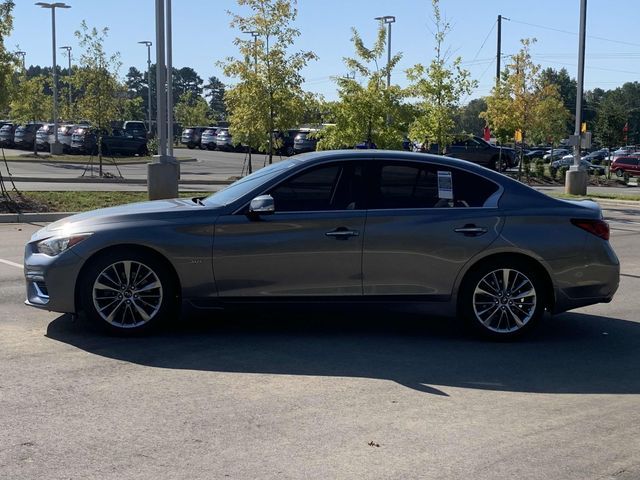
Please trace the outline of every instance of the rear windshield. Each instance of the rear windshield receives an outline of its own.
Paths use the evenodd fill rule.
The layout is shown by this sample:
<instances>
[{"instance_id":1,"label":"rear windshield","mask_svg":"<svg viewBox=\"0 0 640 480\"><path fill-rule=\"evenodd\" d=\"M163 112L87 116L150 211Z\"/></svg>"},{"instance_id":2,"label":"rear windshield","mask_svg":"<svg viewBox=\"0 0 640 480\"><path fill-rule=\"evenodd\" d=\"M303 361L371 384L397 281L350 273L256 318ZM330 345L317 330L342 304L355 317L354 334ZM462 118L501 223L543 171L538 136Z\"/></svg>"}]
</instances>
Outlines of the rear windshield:
<instances>
[{"instance_id":1,"label":"rear windshield","mask_svg":"<svg viewBox=\"0 0 640 480\"><path fill-rule=\"evenodd\" d=\"M218 132L218 135L227 135L229 134L228 130L224 129L223 129Z\"/></svg>"},{"instance_id":2,"label":"rear windshield","mask_svg":"<svg viewBox=\"0 0 640 480\"><path fill-rule=\"evenodd\" d=\"M0 131L11 131L12 127L11 125L6 125L2 127L1 126Z\"/></svg>"},{"instance_id":3,"label":"rear windshield","mask_svg":"<svg viewBox=\"0 0 640 480\"><path fill-rule=\"evenodd\" d=\"M21 126L16 129L16 133L22 133L26 131L27 129L27 127L23 126Z\"/></svg>"},{"instance_id":4,"label":"rear windshield","mask_svg":"<svg viewBox=\"0 0 640 480\"><path fill-rule=\"evenodd\" d=\"M185 129L183 132L183 134L189 134L193 133L193 129Z\"/></svg>"}]
</instances>

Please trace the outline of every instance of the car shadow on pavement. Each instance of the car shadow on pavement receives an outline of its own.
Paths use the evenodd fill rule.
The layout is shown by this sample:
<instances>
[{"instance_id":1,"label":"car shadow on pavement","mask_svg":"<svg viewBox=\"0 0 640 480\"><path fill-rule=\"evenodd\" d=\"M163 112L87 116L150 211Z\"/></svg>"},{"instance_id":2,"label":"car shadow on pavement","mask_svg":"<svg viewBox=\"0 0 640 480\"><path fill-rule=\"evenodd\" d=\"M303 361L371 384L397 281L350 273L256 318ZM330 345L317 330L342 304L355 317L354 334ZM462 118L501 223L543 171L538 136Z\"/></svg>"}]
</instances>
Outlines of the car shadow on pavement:
<instances>
[{"instance_id":1,"label":"car shadow on pavement","mask_svg":"<svg viewBox=\"0 0 640 480\"><path fill-rule=\"evenodd\" d=\"M526 339L509 343L484 341L465 334L456 321L385 312L357 317L342 313L330 314L250 311L214 313L215 319L189 317L178 325L165 328L147 337L123 338L107 335L83 320L72 321L69 315L60 316L48 325L47 337L73 346L96 355L152 367L223 372L351 377L391 380L418 391L447 396L446 386L502 391L542 393L589 393L640 394L640 347L640 323L580 313L567 313L550 318Z\"/></svg>"}]
</instances>

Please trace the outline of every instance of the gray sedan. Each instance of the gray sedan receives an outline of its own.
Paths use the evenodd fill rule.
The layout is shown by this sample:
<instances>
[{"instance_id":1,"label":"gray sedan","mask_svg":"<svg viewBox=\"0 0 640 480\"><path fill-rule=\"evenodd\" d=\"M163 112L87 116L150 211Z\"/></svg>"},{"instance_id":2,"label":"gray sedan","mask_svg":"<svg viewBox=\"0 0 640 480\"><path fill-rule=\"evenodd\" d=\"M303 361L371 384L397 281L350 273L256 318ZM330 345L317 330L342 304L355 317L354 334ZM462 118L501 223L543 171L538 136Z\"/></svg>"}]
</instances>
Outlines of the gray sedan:
<instances>
[{"instance_id":1,"label":"gray sedan","mask_svg":"<svg viewBox=\"0 0 640 480\"><path fill-rule=\"evenodd\" d=\"M131 333L146 330L166 320L177 321L180 304L202 309L219 308L234 302L272 303L286 301L374 303L420 306L431 314L460 316L481 334L501 338L515 337L533 328L546 310L555 313L612 299L619 283L619 262L608 241L609 229L597 204L589 201L573 202L553 199L501 174L462 160L416 153L348 150L305 154L259 170L209 197L147 202L93 211L66 218L38 231L27 245L24 259L28 305L58 312L83 313L90 319L113 331Z\"/></svg>"}]
</instances>

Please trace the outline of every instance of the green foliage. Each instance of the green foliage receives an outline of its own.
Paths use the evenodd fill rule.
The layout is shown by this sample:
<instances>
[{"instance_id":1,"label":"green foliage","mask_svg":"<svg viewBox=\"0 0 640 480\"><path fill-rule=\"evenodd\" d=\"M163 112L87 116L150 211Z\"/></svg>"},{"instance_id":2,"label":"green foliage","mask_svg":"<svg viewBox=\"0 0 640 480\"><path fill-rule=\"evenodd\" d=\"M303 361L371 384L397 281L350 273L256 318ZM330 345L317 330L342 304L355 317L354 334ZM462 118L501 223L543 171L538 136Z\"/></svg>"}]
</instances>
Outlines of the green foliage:
<instances>
[{"instance_id":1,"label":"green foliage","mask_svg":"<svg viewBox=\"0 0 640 480\"><path fill-rule=\"evenodd\" d=\"M534 175L540 179L544 178L545 172L545 162L540 159L536 159L534 163Z\"/></svg>"},{"instance_id":2,"label":"green foliage","mask_svg":"<svg viewBox=\"0 0 640 480\"><path fill-rule=\"evenodd\" d=\"M456 133L455 117L462 97L469 94L477 86L477 82L470 79L470 73L461 67L462 60L459 56L450 62L447 54L444 49L444 41L451 28L450 24L442 19L439 7L439 0L432 0L435 48L436 55L428 67L418 64L406 71L410 85L407 90L410 97L418 99L418 113L416 118L411 124L409 130L409 137L415 141L439 144L438 149L443 149L453 141Z\"/></svg>"},{"instance_id":3,"label":"green foliage","mask_svg":"<svg viewBox=\"0 0 640 480\"><path fill-rule=\"evenodd\" d=\"M145 111L143 107L144 105L143 99L140 97L135 97L131 98L125 98L121 104L121 109L120 118L127 120L132 120L145 121L147 116Z\"/></svg>"},{"instance_id":4,"label":"green foliage","mask_svg":"<svg viewBox=\"0 0 640 480\"><path fill-rule=\"evenodd\" d=\"M28 80L22 76L13 92L10 104L10 110L11 118L20 123L25 123L50 118L52 110L52 98L45 95L44 91L46 80L42 77L35 77Z\"/></svg>"},{"instance_id":5,"label":"green foliage","mask_svg":"<svg viewBox=\"0 0 640 480\"><path fill-rule=\"evenodd\" d=\"M524 143L530 137L536 142L557 141L566 134L566 124L569 114L560 95L558 86L545 79L540 73L540 67L532 62L530 48L536 39L523 39L520 51L511 57L511 60L501 74L500 80L487 99L487 111L482 114L496 136L505 141L513 139L516 131L520 129Z\"/></svg>"},{"instance_id":6,"label":"green foliage","mask_svg":"<svg viewBox=\"0 0 640 480\"><path fill-rule=\"evenodd\" d=\"M270 161L273 154L273 130L282 131L297 126L304 115L306 95L302 88L303 79L301 72L308 62L317 58L312 51L289 52L300 32L291 26L297 16L296 2L291 0L238 0L238 6L249 8L250 14L244 16L232 14L231 26L243 32L253 31L258 35L255 41L246 35L234 40L239 50L239 58L232 57L221 63L226 75L237 80L236 84L224 93L231 133L237 141L265 149L269 154Z\"/></svg>"},{"instance_id":7,"label":"green foliage","mask_svg":"<svg viewBox=\"0 0 640 480\"><path fill-rule=\"evenodd\" d=\"M190 91L186 91L180 98L174 109L174 116L176 121L184 127L190 126L205 125L209 123L208 115L209 111L207 103L204 98Z\"/></svg>"},{"instance_id":8,"label":"green foliage","mask_svg":"<svg viewBox=\"0 0 640 480\"><path fill-rule=\"evenodd\" d=\"M386 86L387 71L392 71L401 58L401 54L396 54L387 65L380 69L386 49L386 30L381 23L374 45L370 48L366 47L358 32L352 28L352 41L357 57L344 59L345 64L349 70L354 71L361 77L360 81L350 78L337 78L339 101L330 105L329 115L333 124L323 129L319 135L318 149L350 148L363 141L373 142L380 149L399 149L410 122L410 109L402 104L405 94L398 85Z\"/></svg>"},{"instance_id":9,"label":"green foliage","mask_svg":"<svg viewBox=\"0 0 640 480\"><path fill-rule=\"evenodd\" d=\"M625 107L624 101L620 92L613 91L602 98L597 111L595 126L595 133L602 144L608 147L614 147L623 143L624 136L623 129L627 119L627 110Z\"/></svg>"},{"instance_id":10,"label":"green foliage","mask_svg":"<svg viewBox=\"0 0 640 480\"><path fill-rule=\"evenodd\" d=\"M221 121L225 120L227 115L226 106L224 102L224 98L226 87L216 76L209 77L208 83L204 86L204 90L208 93L204 96L209 98L209 116L216 121Z\"/></svg>"},{"instance_id":11,"label":"green foliage","mask_svg":"<svg viewBox=\"0 0 640 480\"><path fill-rule=\"evenodd\" d=\"M486 122L479 115L487 109L487 104L484 98L472 99L468 104L461 107L456 111L455 120L456 125L455 130L461 133L465 133L473 135L482 136L484 126Z\"/></svg>"},{"instance_id":12,"label":"green foliage","mask_svg":"<svg viewBox=\"0 0 640 480\"><path fill-rule=\"evenodd\" d=\"M16 64L16 59L11 53L7 51L4 42L5 38L10 35L13 28L13 20L12 13L15 3L11 0L0 0L0 117L5 113L9 104L10 94L12 83L12 73Z\"/></svg>"},{"instance_id":13,"label":"green foliage","mask_svg":"<svg viewBox=\"0 0 640 480\"><path fill-rule=\"evenodd\" d=\"M108 29L97 30L96 28L89 28L84 20L81 24L81 29L74 33L82 50L78 65L73 75L73 87L82 93L76 104L78 116L89 121L94 126L98 128L98 155L102 162L102 152L101 131L111 131L111 121L117 118L119 113L123 111L123 103L126 98L126 89L118 82L118 72L121 65L118 52L109 56L104 49L104 43L108 33Z\"/></svg>"},{"instance_id":14,"label":"green foliage","mask_svg":"<svg viewBox=\"0 0 640 480\"><path fill-rule=\"evenodd\" d=\"M558 180L562 183L564 184L566 179L566 174L569 169L569 167L565 166L563 166L558 169Z\"/></svg>"}]
</instances>

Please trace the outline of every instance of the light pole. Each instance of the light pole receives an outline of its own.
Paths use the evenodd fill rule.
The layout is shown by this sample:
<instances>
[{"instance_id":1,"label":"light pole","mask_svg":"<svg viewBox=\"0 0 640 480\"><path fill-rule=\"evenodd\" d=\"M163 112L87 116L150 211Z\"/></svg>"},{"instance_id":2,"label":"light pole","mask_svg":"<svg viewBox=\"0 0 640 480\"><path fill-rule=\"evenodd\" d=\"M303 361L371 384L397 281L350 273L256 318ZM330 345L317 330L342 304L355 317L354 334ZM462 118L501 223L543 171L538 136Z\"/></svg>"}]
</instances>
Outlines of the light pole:
<instances>
[{"instance_id":1,"label":"light pole","mask_svg":"<svg viewBox=\"0 0 640 480\"><path fill-rule=\"evenodd\" d=\"M167 128L173 116L168 114L167 109L173 102L172 97L168 98L166 87L167 63L171 65L171 0L155 0L156 26L156 119L158 146L158 154L153 156L153 161L147 165L148 181L148 195L151 200L171 198L176 198L178 194L179 164L172 155L168 155ZM165 12L167 12L166 20L165 24Z\"/></svg>"},{"instance_id":2,"label":"light pole","mask_svg":"<svg viewBox=\"0 0 640 480\"><path fill-rule=\"evenodd\" d=\"M24 72L25 68L25 62L26 52L24 51L16 51L15 54L16 55L21 58L22 69Z\"/></svg>"},{"instance_id":3,"label":"light pole","mask_svg":"<svg viewBox=\"0 0 640 480\"><path fill-rule=\"evenodd\" d=\"M55 8L67 9L72 7L62 2L51 3L37 2L35 5L52 10L51 11L52 29L52 34L53 82L53 114L54 136L54 143L50 145L50 152L53 154L62 154L62 146L58 140L58 129L57 106L57 76L56 53L55 17Z\"/></svg>"},{"instance_id":4,"label":"light pole","mask_svg":"<svg viewBox=\"0 0 640 480\"><path fill-rule=\"evenodd\" d=\"M391 87L390 86L390 78L391 74L390 70L391 54L391 24L396 22L395 16L383 16L379 17L375 17L375 20L379 20L384 24L388 25L388 47L387 70L387 88Z\"/></svg>"},{"instance_id":5,"label":"light pole","mask_svg":"<svg viewBox=\"0 0 640 480\"><path fill-rule=\"evenodd\" d=\"M257 75L258 71L257 52L257 40L260 34L256 31L243 31L243 33L249 34L253 37L254 49L254 66L255 72Z\"/></svg>"},{"instance_id":6,"label":"light pole","mask_svg":"<svg viewBox=\"0 0 640 480\"><path fill-rule=\"evenodd\" d=\"M147 64L147 73L148 95L148 130L149 136L151 136L152 130L152 115L151 92L151 51L152 41L139 41L138 43L146 46L148 55Z\"/></svg>"},{"instance_id":7,"label":"light pole","mask_svg":"<svg viewBox=\"0 0 640 480\"><path fill-rule=\"evenodd\" d=\"M64 46L59 48L62 50L66 50L68 58L68 76L67 74L68 82L68 112L69 118L66 120L71 120L71 105L72 101L71 82L71 56L72 46Z\"/></svg>"},{"instance_id":8,"label":"light pole","mask_svg":"<svg viewBox=\"0 0 640 480\"><path fill-rule=\"evenodd\" d=\"M582 118L582 110L584 79L585 46L586 32L586 20L587 0L580 0L580 24L578 54L577 91L575 117L575 131L571 139L574 149L574 161L566 175L565 188L565 193L576 195L586 195L587 191L588 175L586 171L582 168L580 163L581 155L581 146L582 134L581 130Z\"/></svg>"}]
</instances>

